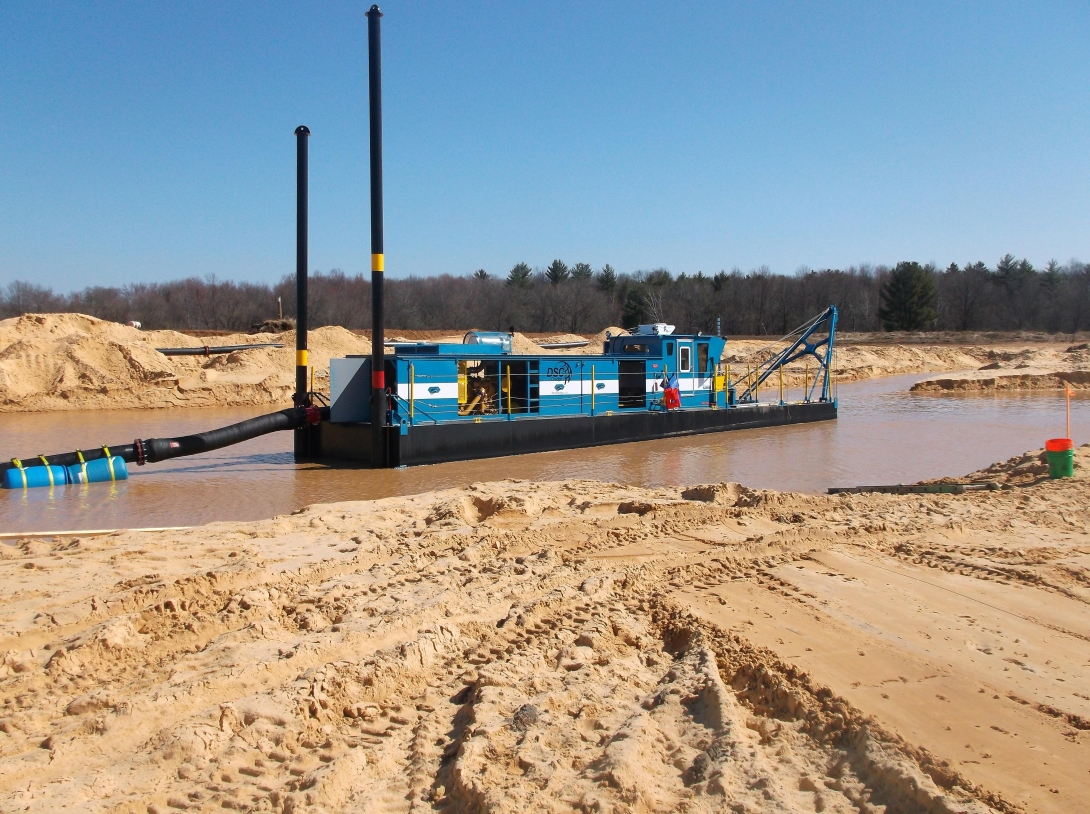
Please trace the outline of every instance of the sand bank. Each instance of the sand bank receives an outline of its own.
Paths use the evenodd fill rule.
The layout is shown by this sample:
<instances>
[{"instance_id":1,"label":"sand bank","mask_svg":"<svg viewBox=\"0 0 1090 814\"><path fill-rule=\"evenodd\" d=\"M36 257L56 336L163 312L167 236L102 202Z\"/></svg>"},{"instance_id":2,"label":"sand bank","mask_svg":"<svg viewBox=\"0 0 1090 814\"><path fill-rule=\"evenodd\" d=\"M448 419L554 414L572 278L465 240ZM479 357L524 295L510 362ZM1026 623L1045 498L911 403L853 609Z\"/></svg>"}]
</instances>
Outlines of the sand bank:
<instances>
[{"instance_id":1,"label":"sand bank","mask_svg":"<svg viewBox=\"0 0 1090 814\"><path fill-rule=\"evenodd\" d=\"M975 370L962 372L955 375L930 378L917 383L911 389L926 392L1004 390L1061 390L1068 384L1074 389L1090 389L1090 342L1075 345L1013 348L988 351L984 358L984 364Z\"/></svg>"},{"instance_id":2,"label":"sand bank","mask_svg":"<svg viewBox=\"0 0 1090 814\"><path fill-rule=\"evenodd\" d=\"M1090 448L1078 449L1078 481L1027 481L1021 458L969 477L1004 481L1010 489L959 495L803 495L751 490L736 484L653 490L592 482L497 482L403 498L316 506L257 523L221 523L188 530L18 542L0 547L0 689L0 810L141 812L245 810L284 811L904 811L909 812L1074 811L1090 796L1090 677L1086 669L1090 623L1090 513L1085 500Z\"/></svg>"}]
</instances>

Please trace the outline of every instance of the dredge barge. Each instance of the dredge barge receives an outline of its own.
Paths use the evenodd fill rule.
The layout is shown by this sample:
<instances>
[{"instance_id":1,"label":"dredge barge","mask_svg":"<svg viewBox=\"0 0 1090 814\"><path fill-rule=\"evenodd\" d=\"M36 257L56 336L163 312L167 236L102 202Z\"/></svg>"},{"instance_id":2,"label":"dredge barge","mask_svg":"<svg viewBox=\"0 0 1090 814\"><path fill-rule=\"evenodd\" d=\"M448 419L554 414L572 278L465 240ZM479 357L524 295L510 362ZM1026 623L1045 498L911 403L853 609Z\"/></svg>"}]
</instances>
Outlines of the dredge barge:
<instances>
[{"instance_id":1,"label":"dredge barge","mask_svg":"<svg viewBox=\"0 0 1090 814\"><path fill-rule=\"evenodd\" d=\"M732 377L730 366L720 362L727 341L723 337L673 333L670 325L643 325L633 333L607 338L600 355L516 355L509 334L470 332L462 344L394 343L383 357L384 396L380 446L376 457L372 421L373 357L349 357L331 360L329 421L297 430L295 452L299 460L353 461L376 468L434 463L836 419L837 404L830 377L837 312L833 306L790 336L785 346ZM799 360L810 361L800 401L783 400L782 368ZM761 387L774 398L761 402Z\"/></svg>"}]
</instances>

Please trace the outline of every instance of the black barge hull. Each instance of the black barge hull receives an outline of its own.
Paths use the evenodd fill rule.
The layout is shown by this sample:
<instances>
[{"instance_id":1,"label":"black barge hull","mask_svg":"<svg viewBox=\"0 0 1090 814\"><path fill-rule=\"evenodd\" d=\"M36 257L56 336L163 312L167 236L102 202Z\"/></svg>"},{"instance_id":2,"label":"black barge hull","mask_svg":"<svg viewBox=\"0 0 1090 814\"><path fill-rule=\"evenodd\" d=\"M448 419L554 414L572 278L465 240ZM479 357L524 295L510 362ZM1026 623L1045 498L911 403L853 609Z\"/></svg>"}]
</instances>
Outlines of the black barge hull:
<instances>
[{"instance_id":1,"label":"black barge hull","mask_svg":"<svg viewBox=\"0 0 1090 814\"><path fill-rule=\"evenodd\" d=\"M663 412L637 412L608 415L500 420L414 425L403 435L397 427L388 428L386 438L386 458L377 468L428 464L606 445L735 430L771 427L837 419L837 406L829 401L780 405L773 404L723 409L693 409ZM367 423L324 423L295 432L295 456L297 461L350 462L372 467L371 425Z\"/></svg>"}]
</instances>

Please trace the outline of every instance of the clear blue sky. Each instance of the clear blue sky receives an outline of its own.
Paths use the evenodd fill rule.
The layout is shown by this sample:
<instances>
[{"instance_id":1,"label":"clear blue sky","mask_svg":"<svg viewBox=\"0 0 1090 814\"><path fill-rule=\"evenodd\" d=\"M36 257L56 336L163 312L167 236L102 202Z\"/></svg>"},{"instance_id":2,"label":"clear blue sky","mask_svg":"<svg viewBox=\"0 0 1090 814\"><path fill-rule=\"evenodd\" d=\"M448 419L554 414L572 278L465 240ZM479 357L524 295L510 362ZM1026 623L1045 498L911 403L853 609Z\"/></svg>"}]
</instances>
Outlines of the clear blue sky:
<instances>
[{"instance_id":1,"label":"clear blue sky","mask_svg":"<svg viewBox=\"0 0 1090 814\"><path fill-rule=\"evenodd\" d=\"M506 271L518 260L544 266L554 257L631 271L663 266L679 273L767 265L775 272L902 260L989 262L1009 251L1036 263L1090 257L1090 3L1083 2L449 3L393 1L383 4L387 271L392 276ZM0 9L0 285L23 278L63 290L210 274L240 280L273 281L294 270L294 127L311 127L311 269L369 270L365 3L58 3L5 0Z\"/></svg>"}]
</instances>

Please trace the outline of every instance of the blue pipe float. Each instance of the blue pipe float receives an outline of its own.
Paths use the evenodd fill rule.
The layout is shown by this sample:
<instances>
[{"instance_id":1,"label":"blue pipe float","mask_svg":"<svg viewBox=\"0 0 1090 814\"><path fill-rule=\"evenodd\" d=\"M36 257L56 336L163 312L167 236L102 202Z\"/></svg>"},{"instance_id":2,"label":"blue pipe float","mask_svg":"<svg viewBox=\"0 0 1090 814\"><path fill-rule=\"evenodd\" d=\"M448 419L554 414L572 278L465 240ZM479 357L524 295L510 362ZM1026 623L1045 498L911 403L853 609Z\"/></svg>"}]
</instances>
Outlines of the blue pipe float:
<instances>
[{"instance_id":1,"label":"blue pipe float","mask_svg":"<svg viewBox=\"0 0 1090 814\"><path fill-rule=\"evenodd\" d=\"M202 433L174 438L135 439L132 443L53 455L39 455L26 459L13 458L10 462L0 463L0 487L22 489L80 483L107 482L128 479L128 463L142 465L215 450L277 431L294 430L317 424L329 418L329 407L297 406Z\"/></svg>"}]
</instances>

